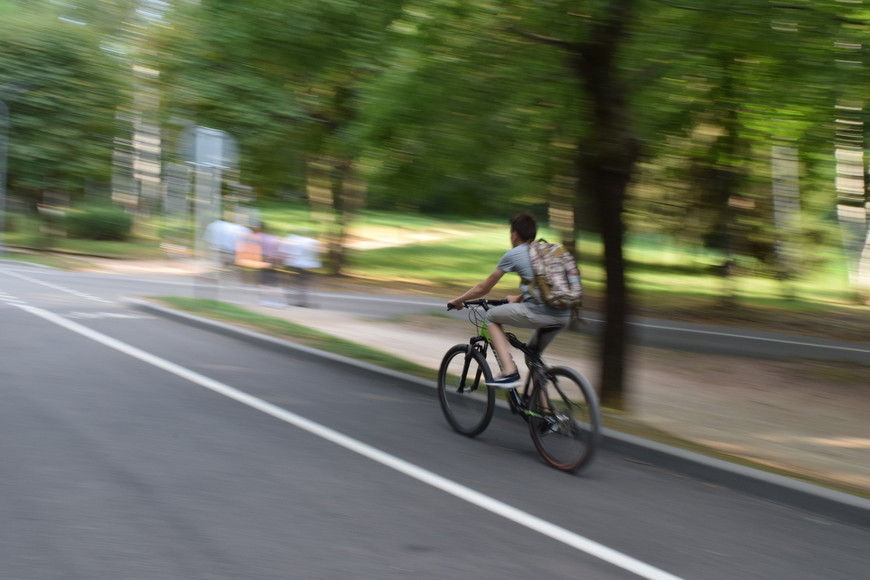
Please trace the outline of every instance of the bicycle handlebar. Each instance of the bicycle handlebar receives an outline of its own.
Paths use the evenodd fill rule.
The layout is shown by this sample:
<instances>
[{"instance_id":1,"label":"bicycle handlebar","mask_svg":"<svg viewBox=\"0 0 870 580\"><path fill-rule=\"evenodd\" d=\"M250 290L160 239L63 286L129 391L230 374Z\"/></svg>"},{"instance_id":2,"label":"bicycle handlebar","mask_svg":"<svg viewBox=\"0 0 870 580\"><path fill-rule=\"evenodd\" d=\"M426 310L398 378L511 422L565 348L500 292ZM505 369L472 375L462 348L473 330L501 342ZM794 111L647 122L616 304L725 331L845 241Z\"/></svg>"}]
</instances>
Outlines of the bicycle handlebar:
<instances>
[{"instance_id":1,"label":"bicycle handlebar","mask_svg":"<svg viewBox=\"0 0 870 580\"><path fill-rule=\"evenodd\" d=\"M462 302L465 307L478 305L483 306L484 310L488 310L490 307L500 305L507 304L509 301L506 299L493 300L491 299L482 298L478 299ZM447 307L448 311L454 309L452 304L448 303Z\"/></svg>"}]
</instances>

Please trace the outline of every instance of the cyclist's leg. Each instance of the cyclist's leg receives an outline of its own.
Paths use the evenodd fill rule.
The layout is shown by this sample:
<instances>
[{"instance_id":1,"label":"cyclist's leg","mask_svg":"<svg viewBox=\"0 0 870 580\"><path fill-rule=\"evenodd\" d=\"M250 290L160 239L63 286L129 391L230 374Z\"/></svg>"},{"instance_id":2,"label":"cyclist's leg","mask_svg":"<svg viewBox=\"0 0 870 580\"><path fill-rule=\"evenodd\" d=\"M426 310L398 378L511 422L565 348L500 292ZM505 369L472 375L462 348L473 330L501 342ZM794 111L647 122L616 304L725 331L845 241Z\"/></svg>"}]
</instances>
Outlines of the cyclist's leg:
<instances>
[{"instance_id":1,"label":"cyclist's leg","mask_svg":"<svg viewBox=\"0 0 870 580\"><path fill-rule=\"evenodd\" d=\"M543 326L536 328L527 344L533 349L537 349L541 353L551 343L560 332L570 324L570 317L556 317L550 316L547 318L554 318L551 324L547 324ZM559 327L557 330L552 327Z\"/></svg>"},{"instance_id":2,"label":"cyclist's leg","mask_svg":"<svg viewBox=\"0 0 870 580\"><path fill-rule=\"evenodd\" d=\"M503 375L509 375L519 371L511 353L509 343L503 328L504 323L513 326L528 327L528 305L521 303L510 303L493 307L485 314L485 319L490 335L493 348Z\"/></svg>"},{"instance_id":3,"label":"cyclist's leg","mask_svg":"<svg viewBox=\"0 0 870 580\"><path fill-rule=\"evenodd\" d=\"M519 371L510 352L508 340L501 324L493 322L489 322L487 326L495 355L501 371L505 376Z\"/></svg>"},{"instance_id":4,"label":"cyclist's leg","mask_svg":"<svg viewBox=\"0 0 870 580\"><path fill-rule=\"evenodd\" d=\"M502 326L504 324L525 328L536 328L552 322L549 318L541 319L540 315L526 303L511 303L494 307L488 311L485 318L495 353L503 374L489 386L499 386L503 384L506 388L518 386L520 382L519 370L511 354L509 343Z\"/></svg>"},{"instance_id":5,"label":"cyclist's leg","mask_svg":"<svg viewBox=\"0 0 870 580\"><path fill-rule=\"evenodd\" d=\"M524 302L501 305L493 308L488 311L485 319L487 323L494 323L535 330L529 342L529 346L538 347L541 351L555 338L556 332L539 333L537 329L552 326L566 327L570 322L570 314L555 314L541 313L528 303ZM505 337L504 342L506 351L508 343ZM497 347L494 341L493 346Z\"/></svg>"}]
</instances>

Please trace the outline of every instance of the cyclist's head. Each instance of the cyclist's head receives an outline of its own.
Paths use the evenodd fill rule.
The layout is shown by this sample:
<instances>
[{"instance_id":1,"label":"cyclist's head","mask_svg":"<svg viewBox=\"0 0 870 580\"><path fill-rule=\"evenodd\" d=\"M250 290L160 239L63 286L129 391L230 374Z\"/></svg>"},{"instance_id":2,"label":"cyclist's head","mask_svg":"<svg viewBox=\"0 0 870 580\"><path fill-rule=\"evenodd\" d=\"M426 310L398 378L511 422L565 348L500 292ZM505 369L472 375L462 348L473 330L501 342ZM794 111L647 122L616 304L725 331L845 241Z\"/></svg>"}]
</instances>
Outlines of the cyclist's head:
<instances>
[{"instance_id":1,"label":"cyclist's head","mask_svg":"<svg viewBox=\"0 0 870 580\"><path fill-rule=\"evenodd\" d=\"M516 233L522 243L527 242L535 239L537 232L536 222L533 216L527 212L523 212L514 216L510 221L511 231Z\"/></svg>"}]
</instances>

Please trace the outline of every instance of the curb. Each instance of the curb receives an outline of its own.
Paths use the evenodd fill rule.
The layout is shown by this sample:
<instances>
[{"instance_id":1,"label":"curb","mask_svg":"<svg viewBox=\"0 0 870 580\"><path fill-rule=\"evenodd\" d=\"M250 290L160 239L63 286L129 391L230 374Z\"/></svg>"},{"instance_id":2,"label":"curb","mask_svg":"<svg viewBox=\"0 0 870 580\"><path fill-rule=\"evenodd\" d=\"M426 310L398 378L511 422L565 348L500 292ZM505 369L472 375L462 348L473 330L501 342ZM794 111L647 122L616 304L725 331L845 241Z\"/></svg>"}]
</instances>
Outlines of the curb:
<instances>
[{"instance_id":1,"label":"curb","mask_svg":"<svg viewBox=\"0 0 870 580\"><path fill-rule=\"evenodd\" d=\"M700 480L776 503L782 504L844 523L870 529L870 500L775 474L713 458L697 453L605 428L603 432L602 449L624 456L631 460L652 465ZM127 300L133 307L202 329L243 340L277 351L294 350L360 369L375 374L390 376L421 387L434 388L434 382L425 379L266 335L229 324L200 317L146 301L132 298ZM508 411L497 405L496 410Z\"/></svg>"},{"instance_id":2,"label":"curb","mask_svg":"<svg viewBox=\"0 0 870 580\"><path fill-rule=\"evenodd\" d=\"M800 509L841 522L870 529L870 500L787 477L737 464L605 428L602 448L623 455L633 460L651 464L703 481L777 503Z\"/></svg>"}]
</instances>

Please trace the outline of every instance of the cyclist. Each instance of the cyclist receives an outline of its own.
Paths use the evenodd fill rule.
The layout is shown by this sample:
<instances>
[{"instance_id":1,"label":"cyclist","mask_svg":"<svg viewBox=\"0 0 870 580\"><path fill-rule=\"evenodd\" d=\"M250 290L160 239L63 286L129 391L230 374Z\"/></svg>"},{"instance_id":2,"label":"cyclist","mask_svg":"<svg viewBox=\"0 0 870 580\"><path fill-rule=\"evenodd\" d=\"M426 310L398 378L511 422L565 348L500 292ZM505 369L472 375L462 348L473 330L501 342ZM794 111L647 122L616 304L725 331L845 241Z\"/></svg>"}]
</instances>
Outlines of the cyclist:
<instances>
[{"instance_id":1,"label":"cyclist","mask_svg":"<svg viewBox=\"0 0 870 580\"><path fill-rule=\"evenodd\" d=\"M482 297L489 293L506 272L516 272L521 277L520 294L507 296L508 304L493 307L487 312L485 320L502 374L486 385L498 388L515 388L521 384L520 374L509 349L509 344L503 328L504 324L525 328L537 329L548 326L566 327L570 323L571 311L553 308L543 303L530 291L529 283L534 277L528 246L537 236L537 226L534 217L527 213L521 213L510 219L510 238L512 247L502 256L495 269L489 276L458 297L448 302L453 308L463 309L463 302ZM536 331L528 344L542 350L547 345L539 343L539 337ZM548 335L547 344L554 337L554 333Z\"/></svg>"}]
</instances>

